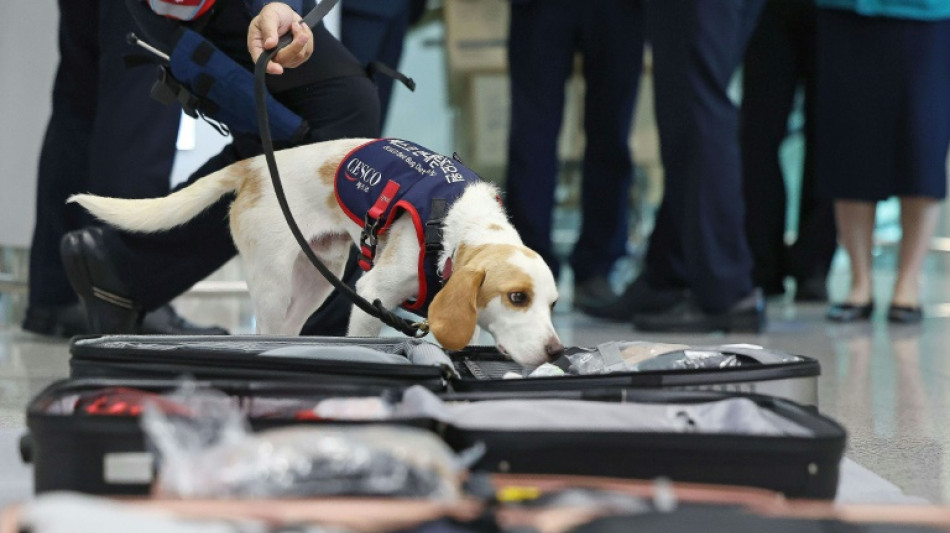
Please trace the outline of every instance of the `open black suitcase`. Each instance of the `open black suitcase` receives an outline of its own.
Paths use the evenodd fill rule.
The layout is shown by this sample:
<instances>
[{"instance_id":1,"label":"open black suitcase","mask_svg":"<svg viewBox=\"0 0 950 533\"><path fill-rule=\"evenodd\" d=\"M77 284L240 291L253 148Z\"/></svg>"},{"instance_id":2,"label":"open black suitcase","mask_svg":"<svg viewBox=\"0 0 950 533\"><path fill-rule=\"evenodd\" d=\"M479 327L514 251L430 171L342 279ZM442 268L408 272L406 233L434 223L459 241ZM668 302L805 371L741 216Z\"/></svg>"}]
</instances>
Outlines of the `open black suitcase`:
<instances>
[{"instance_id":1,"label":"open black suitcase","mask_svg":"<svg viewBox=\"0 0 950 533\"><path fill-rule=\"evenodd\" d=\"M720 366L684 366L672 358L670 364L601 374L502 379L506 373L521 371L521 367L504 357L493 347L470 347L459 351L444 353L436 345L412 339L396 338L286 337L262 336L117 336L78 337L70 345L72 377L171 378L187 375L200 379L296 380L315 384L344 382L348 384L397 387L421 385L435 392L539 392L557 390L594 391L622 391L630 389L705 390L764 394L788 399L812 407L818 406L817 379L820 374L820 364L812 358L742 345L716 347ZM571 363L563 358L557 364L565 368ZM586 348L568 348L577 352Z\"/></svg>"},{"instance_id":2,"label":"open black suitcase","mask_svg":"<svg viewBox=\"0 0 950 533\"><path fill-rule=\"evenodd\" d=\"M378 397L393 401L412 402L421 398L437 408L421 410L417 416L384 422L411 425L432 431L457 452L482 444L485 450L472 469L477 471L600 476L647 479L663 476L679 481L760 487L785 493L788 497L833 498L837 486L839 465L845 445L845 432L837 423L798 403L768 396L702 391L673 391L648 389L616 391L581 391L442 393L437 397L423 387L399 388L363 385L311 384L298 382L222 381L196 384L225 392L248 416L254 430L297 424L367 423L341 419L316 421L297 412L254 411L255 406L346 397ZM60 380L43 391L27 406L28 438L24 440L24 456L34 464L35 491L74 490L99 494L145 494L148 490L155 467L136 414L125 405L103 412L97 399L119 387L147 393L167 393L181 384L176 380L89 379Z\"/></svg>"}]
</instances>

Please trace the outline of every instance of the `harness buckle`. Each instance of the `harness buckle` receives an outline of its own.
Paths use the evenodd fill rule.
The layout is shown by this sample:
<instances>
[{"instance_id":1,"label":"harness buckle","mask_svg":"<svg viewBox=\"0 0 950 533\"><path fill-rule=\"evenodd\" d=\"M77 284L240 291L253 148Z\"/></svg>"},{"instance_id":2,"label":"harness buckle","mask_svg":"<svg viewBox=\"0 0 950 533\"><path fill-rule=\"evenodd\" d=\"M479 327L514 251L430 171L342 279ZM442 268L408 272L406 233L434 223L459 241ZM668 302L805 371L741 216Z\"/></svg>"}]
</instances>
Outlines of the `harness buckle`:
<instances>
[{"instance_id":1,"label":"harness buckle","mask_svg":"<svg viewBox=\"0 0 950 533\"><path fill-rule=\"evenodd\" d=\"M379 223L379 219L374 219L367 215L364 219L363 228L360 235L360 256L358 260L358 265L362 270L367 271L373 268L374 264L373 262L375 255L378 242L377 229Z\"/></svg>"}]
</instances>

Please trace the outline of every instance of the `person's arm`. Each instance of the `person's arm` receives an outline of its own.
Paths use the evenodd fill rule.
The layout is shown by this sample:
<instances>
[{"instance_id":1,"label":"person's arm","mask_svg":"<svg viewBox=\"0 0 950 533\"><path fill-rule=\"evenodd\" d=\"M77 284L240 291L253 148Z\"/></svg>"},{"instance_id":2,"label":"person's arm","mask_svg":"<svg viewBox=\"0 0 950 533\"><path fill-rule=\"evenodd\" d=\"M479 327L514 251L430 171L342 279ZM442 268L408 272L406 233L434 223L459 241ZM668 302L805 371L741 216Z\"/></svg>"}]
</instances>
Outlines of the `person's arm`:
<instances>
[{"instance_id":1,"label":"person's arm","mask_svg":"<svg viewBox=\"0 0 950 533\"><path fill-rule=\"evenodd\" d=\"M279 37L289 32L293 33L293 42L276 54L267 66L267 72L274 75L282 74L285 67L292 68L304 63L311 55L313 51L313 36L311 30L303 21L301 16L288 5L280 2L274 2L265 5L258 15L254 17L249 26L247 38L247 46L254 63L265 50L273 49L277 45Z\"/></svg>"}]
</instances>

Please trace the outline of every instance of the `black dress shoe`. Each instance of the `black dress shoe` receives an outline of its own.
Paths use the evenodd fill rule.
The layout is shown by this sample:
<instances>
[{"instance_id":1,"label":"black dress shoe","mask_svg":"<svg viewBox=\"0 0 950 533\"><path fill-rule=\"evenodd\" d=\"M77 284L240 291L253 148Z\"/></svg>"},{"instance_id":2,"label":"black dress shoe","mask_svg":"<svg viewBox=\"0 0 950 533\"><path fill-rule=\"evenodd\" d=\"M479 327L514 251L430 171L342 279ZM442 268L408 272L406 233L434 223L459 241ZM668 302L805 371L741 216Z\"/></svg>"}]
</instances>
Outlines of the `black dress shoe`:
<instances>
[{"instance_id":1,"label":"black dress shoe","mask_svg":"<svg viewBox=\"0 0 950 533\"><path fill-rule=\"evenodd\" d=\"M580 306L580 310L593 317L625 322L631 320L633 316L639 313L652 313L666 311L688 300L689 291L685 289L661 289L650 286L641 275L633 281L620 296L605 304Z\"/></svg>"},{"instance_id":2,"label":"black dress shoe","mask_svg":"<svg viewBox=\"0 0 950 533\"><path fill-rule=\"evenodd\" d=\"M27 309L25 318L21 327L26 331L41 335L63 338L69 338L73 336L88 333L86 317L81 304L77 302L73 304L50 306L29 305Z\"/></svg>"},{"instance_id":3,"label":"black dress shoe","mask_svg":"<svg viewBox=\"0 0 950 533\"><path fill-rule=\"evenodd\" d=\"M142 334L171 335L229 335L228 330L217 326L202 326L195 324L180 316L171 305L167 304L153 311L147 312L143 318L138 332Z\"/></svg>"},{"instance_id":4,"label":"black dress shoe","mask_svg":"<svg viewBox=\"0 0 950 533\"><path fill-rule=\"evenodd\" d=\"M89 326L82 303L60 306L29 306L22 327L26 331L41 335L68 339L74 336L95 333ZM136 330L120 332L125 333L179 335L228 335L228 330L218 327L203 327L192 323L177 314L171 305L166 305L144 315L142 322Z\"/></svg>"},{"instance_id":5,"label":"black dress shoe","mask_svg":"<svg viewBox=\"0 0 950 533\"><path fill-rule=\"evenodd\" d=\"M60 246L61 256L68 279L84 305L90 330L94 333L109 334L138 333L139 324L144 315L144 310L127 296L129 292L118 276L107 255L101 227L91 227L67 233L63 238Z\"/></svg>"},{"instance_id":6,"label":"black dress shoe","mask_svg":"<svg viewBox=\"0 0 950 533\"><path fill-rule=\"evenodd\" d=\"M827 285L825 276L818 276L814 277L796 279L796 285L795 302L814 302L823 303L828 301L828 296Z\"/></svg>"},{"instance_id":7,"label":"black dress shoe","mask_svg":"<svg viewBox=\"0 0 950 533\"><path fill-rule=\"evenodd\" d=\"M761 290L757 288L724 313L709 313L700 308L696 302L691 298L662 313L654 314L643 313L635 315L633 319L633 326L640 331L659 332L703 333L717 331L758 333L764 330L767 322L765 300Z\"/></svg>"},{"instance_id":8,"label":"black dress shoe","mask_svg":"<svg viewBox=\"0 0 950 533\"><path fill-rule=\"evenodd\" d=\"M228 331L218 327L202 327L191 323L178 315L169 304L148 313L128 296L130 292L120 280L111 261L107 256L101 228L91 227L67 233L61 241L61 254L67 276L73 288L79 296L84 309L89 333L104 334L168 334L191 335L226 335Z\"/></svg>"},{"instance_id":9,"label":"black dress shoe","mask_svg":"<svg viewBox=\"0 0 950 533\"><path fill-rule=\"evenodd\" d=\"M893 304L888 308L887 318L889 322L899 324L916 324L921 322L923 317L922 308L919 306L907 306L893 305Z\"/></svg>"},{"instance_id":10,"label":"black dress shoe","mask_svg":"<svg viewBox=\"0 0 950 533\"><path fill-rule=\"evenodd\" d=\"M873 300L865 304L861 305L846 303L840 303L831 305L825 317L830 321L845 323L869 319L873 313Z\"/></svg>"}]
</instances>

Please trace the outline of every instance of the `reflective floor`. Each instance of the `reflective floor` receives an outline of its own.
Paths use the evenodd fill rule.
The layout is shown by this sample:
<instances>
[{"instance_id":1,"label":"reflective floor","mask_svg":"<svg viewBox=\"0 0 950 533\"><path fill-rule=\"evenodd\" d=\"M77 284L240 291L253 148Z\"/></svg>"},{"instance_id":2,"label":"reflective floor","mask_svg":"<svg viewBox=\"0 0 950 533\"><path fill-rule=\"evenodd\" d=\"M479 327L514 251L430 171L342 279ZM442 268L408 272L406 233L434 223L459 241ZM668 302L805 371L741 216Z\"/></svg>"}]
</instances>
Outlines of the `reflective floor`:
<instances>
[{"instance_id":1,"label":"reflective floor","mask_svg":"<svg viewBox=\"0 0 950 533\"><path fill-rule=\"evenodd\" d=\"M770 324L766 333L757 336L685 335L642 335L626 325L601 322L570 310L570 283L562 283L562 297L556 317L556 327L567 345L591 345L610 340L635 339L698 343L733 341L750 342L816 358L821 362L820 410L841 422L849 432L847 457L900 488L906 495L919 496L933 502L950 503L950 419L947 414L950 403L950 358L943 349L950 344L950 331L941 302L950 301L950 286L941 257L934 253L928 265L924 294L928 317L921 326L890 326L879 311L871 322L857 325L834 325L823 320L824 306L794 304L788 296L769 301ZM47 384L68 374L67 344L63 341L51 340L23 332L13 323L0 324L0 504L30 496L30 469L19 462L15 442L24 429L24 408L29 399ZM183 314L197 320L222 324L237 332L252 332L254 320L244 297L208 298L185 296L175 303ZM886 249L877 259L876 285L884 291L892 280L890 254ZM847 283L846 270L837 265L830 280L833 296L842 295ZM21 297L3 295L1 318L12 316ZM886 293L882 291L877 301L887 302Z\"/></svg>"}]
</instances>

